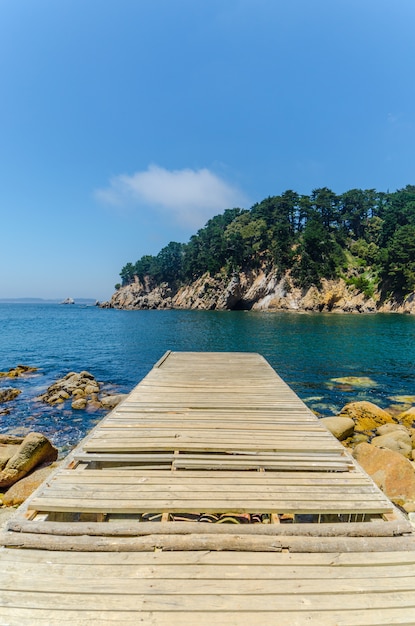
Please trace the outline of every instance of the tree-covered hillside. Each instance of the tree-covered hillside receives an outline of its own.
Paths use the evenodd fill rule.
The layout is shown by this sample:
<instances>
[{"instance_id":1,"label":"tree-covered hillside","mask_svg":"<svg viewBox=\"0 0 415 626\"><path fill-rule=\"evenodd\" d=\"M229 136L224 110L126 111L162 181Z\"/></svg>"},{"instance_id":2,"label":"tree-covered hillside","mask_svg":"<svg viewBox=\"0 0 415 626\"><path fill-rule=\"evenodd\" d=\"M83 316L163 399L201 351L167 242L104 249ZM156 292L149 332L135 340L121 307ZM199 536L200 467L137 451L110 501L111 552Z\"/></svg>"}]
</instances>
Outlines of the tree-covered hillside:
<instances>
[{"instance_id":1,"label":"tree-covered hillside","mask_svg":"<svg viewBox=\"0 0 415 626\"><path fill-rule=\"evenodd\" d=\"M352 189L338 196L328 188L314 189L310 195L302 195L290 190L278 196L269 197L256 204L249 210L234 208L214 217L186 243L171 242L155 256L145 255L135 263L127 263L121 271L122 286L132 282L137 275L142 281L146 277L156 284L165 282L175 286L189 283L209 271L212 275L222 272L228 274L243 269L276 267L281 276L289 269L294 282L301 287L318 286L322 278L342 277L369 296L379 287L385 296L392 294L402 296L415 290L415 186L409 185L393 193L370 190Z\"/></svg>"}]
</instances>

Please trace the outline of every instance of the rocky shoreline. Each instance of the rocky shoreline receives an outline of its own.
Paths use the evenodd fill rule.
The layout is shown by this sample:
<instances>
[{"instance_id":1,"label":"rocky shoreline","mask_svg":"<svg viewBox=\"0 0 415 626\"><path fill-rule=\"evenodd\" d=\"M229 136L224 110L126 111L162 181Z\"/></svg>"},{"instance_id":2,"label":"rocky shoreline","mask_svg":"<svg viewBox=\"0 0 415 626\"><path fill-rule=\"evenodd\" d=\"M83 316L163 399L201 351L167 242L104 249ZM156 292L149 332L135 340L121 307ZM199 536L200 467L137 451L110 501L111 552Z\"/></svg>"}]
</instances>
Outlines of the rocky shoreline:
<instances>
[{"instance_id":1,"label":"rocky shoreline","mask_svg":"<svg viewBox=\"0 0 415 626\"><path fill-rule=\"evenodd\" d=\"M408 406L402 411L387 411L370 402L360 401L346 404L336 416L320 418L322 423L351 453L356 460L391 500L409 515L415 514L415 405ZM32 432L23 437L5 434L0 436L0 509L18 506L46 479L58 462L58 451L42 433ZM38 399L48 404L59 404L69 402L74 410L98 406L109 410L113 408L124 398L125 394L112 395L102 394L100 384L88 371L71 372L51 385ZM19 366L5 373L0 373L0 377L18 378L36 369ZM3 397L0 406L10 401Z\"/></svg>"},{"instance_id":2,"label":"rocky shoreline","mask_svg":"<svg viewBox=\"0 0 415 626\"><path fill-rule=\"evenodd\" d=\"M355 459L372 478L381 490L398 506L409 514L415 512L415 405L395 415L370 402L364 401L359 401L346 404L337 416L321 418L321 423L349 449Z\"/></svg>"},{"instance_id":3,"label":"rocky shoreline","mask_svg":"<svg viewBox=\"0 0 415 626\"><path fill-rule=\"evenodd\" d=\"M20 505L47 477L57 465L59 452L46 436L38 432L31 432L22 438L11 434L0 434L0 507L12 507ZM98 409L111 410L126 397L126 394L109 395L101 390L102 386L90 372L84 371L78 373L71 372L48 387L44 393L36 399L49 405L70 403L72 410L94 410ZM6 406L21 393L19 388L1 388L0 393L0 413L10 413L10 409ZM6 372L0 372L0 378L14 379L36 372L37 368L19 365Z\"/></svg>"},{"instance_id":4,"label":"rocky shoreline","mask_svg":"<svg viewBox=\"0 0 415 626\"><path fill-rule=\"evenodd\" d=\"M415 314L415 292L402 300L384 299L380 293L375 293L369 297L341 278L334 280L322 279L320 287L312 286L307 289L301 289L295 286L288 271L282 278L275 268L270 270L260 269L234 273L230 276L219 274L212 276L208 273L188 285L176 287L166 283L156 284L147 277L141 282L137 276L133 283L120 287L108 302L98 303L102 308L129 309L178 309L223 310L287 311L310 312L361 313L391 312Z\"/></svg>"}]
</instances>

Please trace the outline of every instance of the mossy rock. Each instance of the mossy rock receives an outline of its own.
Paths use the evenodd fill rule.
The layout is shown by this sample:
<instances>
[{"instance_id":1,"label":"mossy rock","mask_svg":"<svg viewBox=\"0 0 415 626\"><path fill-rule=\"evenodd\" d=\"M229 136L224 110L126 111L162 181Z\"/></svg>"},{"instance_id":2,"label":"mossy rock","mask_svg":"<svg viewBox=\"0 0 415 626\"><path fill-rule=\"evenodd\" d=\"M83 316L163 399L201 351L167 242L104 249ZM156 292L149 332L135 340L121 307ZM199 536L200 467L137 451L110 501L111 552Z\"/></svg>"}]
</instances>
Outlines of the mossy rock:
<instances>
[{"instance_id":1,"label":"mossy rock","mask_svg":"<svg viewBox=\"0 0 415 626\"><path fill-rule=\"evenodd\" d=\"M344 406L339 415L339 416L353 419L355 426L355 431L364 432L371 431L386 423L398 423L397 419L393 417L383 409L372 403L367 401L360 401L350 403Z\"/></svg>"}]
</instances>

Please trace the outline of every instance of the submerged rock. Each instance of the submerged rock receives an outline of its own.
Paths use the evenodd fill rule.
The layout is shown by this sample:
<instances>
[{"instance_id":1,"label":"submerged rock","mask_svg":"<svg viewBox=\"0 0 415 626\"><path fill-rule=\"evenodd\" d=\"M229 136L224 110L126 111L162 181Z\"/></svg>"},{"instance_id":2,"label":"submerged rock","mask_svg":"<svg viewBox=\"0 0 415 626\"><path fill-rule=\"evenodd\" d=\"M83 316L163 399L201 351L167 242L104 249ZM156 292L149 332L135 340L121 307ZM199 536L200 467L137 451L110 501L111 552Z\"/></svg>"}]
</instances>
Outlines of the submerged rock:
<instances>
[{"instance_id":1,"label":"submerged rock","mask_svg":"<svg viewBox=\"0 0 415 626\"><path fill-rule=\"evenodd\" d=\"M21 390L16 388L7 388L5 389L0 389L0 403L7 402L8 402L16 398L21 392Z\"/></svg>"},{"instance_id":2,"label":"submerged rock","mask_svg":"<svg viewBox=\"0 0 415 626\"><path fill-rule=\"evenodd\" d=\"M10 368L7 372L0 372L0 377L16 378L17 377L23 376L26 374L32 373L38 371L38 369L39 368L22 365L18 365L14 368Z\"/></svg>"},{"instance_id":3,"label":"submerged rock","mask_svg":"<svg viewBox=\"0 0 415 626\"><path fill-rule=\"evenodd\" d=\"M330 379L330 384L334 384L343 385L349 386L357 388L368 388L375 387L378 385L375 381L368 377L345 376L347 377L334 378Z\"/></svg>"}]
</instances>

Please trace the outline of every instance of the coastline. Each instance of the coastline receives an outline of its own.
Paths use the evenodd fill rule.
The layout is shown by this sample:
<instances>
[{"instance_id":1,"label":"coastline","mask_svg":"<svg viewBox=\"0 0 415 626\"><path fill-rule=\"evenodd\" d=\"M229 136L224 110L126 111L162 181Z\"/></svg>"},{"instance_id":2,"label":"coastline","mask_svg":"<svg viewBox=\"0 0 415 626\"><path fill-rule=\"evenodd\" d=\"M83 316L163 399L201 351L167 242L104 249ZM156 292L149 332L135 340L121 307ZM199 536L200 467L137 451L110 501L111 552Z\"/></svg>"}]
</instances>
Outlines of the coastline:
<instances>
[{"instance_id":1,"label":"coastline","mask_svg":"<svg viewBox=\"0 0 415 626\"><path fill-rule=\"evenodd\" d=\"M252 271L235 273L230 278L221 274L213 276L207 273L189 285L175 286L167 283L155 284L149 279L141 281L136 276L133 282L119 288L108 302L99 303L99 307L127 310L165 309L184 310L245 310L252 311L332 313L352 313L356 314L369 313L392 313L415 314L415 292L400 298L394 297L384 298L381 293L375 292L370 297L352 285L347 284L343 278L332 280L322 279L319 288L313 285L307 289L301 289L295 286L288 273L280 279L276 271L250 270Z\"/></svg>"}]
</instances>

